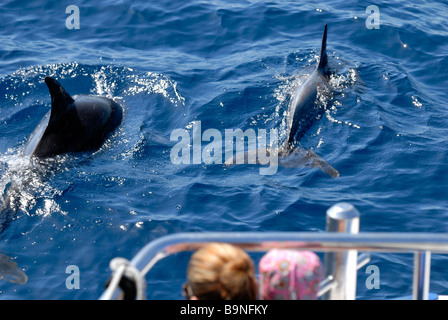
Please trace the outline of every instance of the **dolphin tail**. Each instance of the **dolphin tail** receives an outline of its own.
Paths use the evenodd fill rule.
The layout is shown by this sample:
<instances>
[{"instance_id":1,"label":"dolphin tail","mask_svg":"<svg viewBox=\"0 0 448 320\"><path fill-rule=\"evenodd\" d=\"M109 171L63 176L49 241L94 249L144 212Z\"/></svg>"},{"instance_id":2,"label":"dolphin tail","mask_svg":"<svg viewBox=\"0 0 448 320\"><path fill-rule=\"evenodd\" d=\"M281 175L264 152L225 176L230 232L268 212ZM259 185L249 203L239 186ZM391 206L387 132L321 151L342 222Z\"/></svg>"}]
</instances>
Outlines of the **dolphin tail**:
<instances>
[{"instance_id":1,"label":"dolphin tail","mask_svg":"<svg viewBox=\"0 0 448 320\"><path fill-rule=\"evenodd\" d=\"M278 164L286 168L298 168L303 167L318 168L333 178L339 177L339 172L328 163L312 151L301 148L296 148L293 150L289 150L285 151L282 147L275 149L267 149L266 151L270 157L278 157ZM257 149L253 149L239 154L225 161L225 166L229 167L235 164L260 164L258 156Z\"/></svg>"},{"instance_id":2,"label":"dolphin tail","mask_svg":"<svg viewBox=\"0 0 448 320\"><path fill-rule=\"evenodd\" d=\"M319 63L316 69L323 73L325 72L327 65L326 43L327 39L327 24L325 24L325 25L322 38L322 42L321 46Z\"/></svg>"},{"instance_id":3,"label":"dolphin tail","mask_svg":"<svg viewBox=\"0 0 448 320\"><path fill-rule=\"evenodd\" d=\"M284 167L290 168L305 167L314 167L318 168L333 178L339 177L339 172L328 163L312 151L301 148L296 148L288 154L283 157L281 157L279 163Z\"/></svg>"},{"instance_id":4,"label":"dolphin tail","mask_svg":"<svg viewBox=\"0 0 448 320\"><path fill-rule=\"evenodd\" d=\"M311 151L308 151L310 158L311 156L312 162L312 167L316 167L323 171L325 173L329 175L333 178L337 178L340 175L338 171L334 168L327 162Z\"/></svg>"},{"instance_id":5,"label":"dolphin tail","mask_svg":"<svg viewBox=\"0 0 448 320\"><path fill-rule=\"evenodd\" d=\"M45 77L45 82L49 90L51 97L51 104L52 104L51 108L50 123L54 119L58 117L58 115L65 113L72 104L73 104L74 100L70 95L60 84L60 83L53 78L49 76Z\"/></svg>"}]
</instances>

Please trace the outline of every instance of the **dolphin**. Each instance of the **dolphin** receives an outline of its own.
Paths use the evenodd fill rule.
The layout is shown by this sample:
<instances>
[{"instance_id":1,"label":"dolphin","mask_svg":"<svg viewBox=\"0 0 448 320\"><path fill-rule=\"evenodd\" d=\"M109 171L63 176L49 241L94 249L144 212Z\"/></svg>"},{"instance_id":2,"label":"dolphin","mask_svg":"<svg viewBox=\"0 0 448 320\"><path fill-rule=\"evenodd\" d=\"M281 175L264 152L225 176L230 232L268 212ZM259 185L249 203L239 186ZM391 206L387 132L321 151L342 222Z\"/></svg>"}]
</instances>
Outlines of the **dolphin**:
<instances>
[{"instance_id":1,"label":"dolphin","mask_svg":"<svg viewBox=\"0 0 448 320\"><path fill-rule=\"evenodd\" d=\"M0 280L5 280L12 283L23 284L25 284L28 280L28 278L26 274L20 269L19 268L16 262L14 261L9 257L5 255L0 253Z\"/></svg>"},{"instance_id":2,"label":"dolphin","mask_svg":"<svg viewBox=\"0 0 448 320\"><path fill-rule=\"evenodd\" d=\"M284 167L300 167L304 166L311 167L317 167L329 175L334 178L339 176L339 172L312 151L300 147L296 147L294 142L299 140L305 133L308 128L314 123L318 116L325 110L319 103L320 94L324 96L330 93L328 83L330 73L327 66L328 60L326 52L327 30L327 26L325 23L322 39L319 62L315 69L300 87L296 89L289 102L287 116L287 131L286 138L282 145L276 148L266 148L266 150L251 150L244 152L247 159L253 159L257 158L257 163L260 163L256 155L263 151L270 157L280 156L278 163ZM224 162L227 166L232 165L236 156Z\"/></svg>"},{"instance_id":3,"label":"dolphin","mask_svg":"<svg viewBox=\"0 0 448 320\"><path fill-rule=\"evenodd\" d=\"M310 76L305 81L296 91L291 98L288 108L287 125L288 129L287 138L283 147L285 152L291 149L292 146L295 139L299 140L303 136L305 132L313 123L321 109L316 104L318 89L324 89L327 82L329 73L327 66L326 42L327 36L327 25L325 25L322 40L319 62L317 66Z\"/></svg>"},{"instance_id":4,"label":"dolphin","mask_svg":"<svg viewBox=\"0 0 448 320\"><path fill-rule=\"evenodd\" d=\"M298 141L304 135L306 131L314 122L324 109L319 103L319 95L323 95L327 94L329 89L328 82L330 73L327 66L328 60L326 51L327 31L327 24L325 24L322 38L319 61L315 69L312 73L299 88L297 88L290 101L287 114L287 137L284 143L278 150L278 155L284 158L279 162L286 167L293 167L299 165L303 165L313 167L318 167L323 171L333 177L339 177L339 172L312 151L298 148L294 148L294 141ZM289 155L293 154L292 159L284 159Z\"/></svg>"},{"instance_id":5,"label":"dolphin","mask_svg":"<svg viewBox=\"0 0 448 320\"><path fill-rule=\"evenodd\" d=\"M48 87L51 97L51 110L44 117L34 130L25 145L25 155L30 156L35 156L39 158L45 158L65 153L74 152L92 151L100 148L104 141L121 123L123 116L123 109L119 104L112 100L103 96L85 95L81 94L73 97L64 89L58 81L51 77L46 77L45 82Z\"/></svg>"}]
</instances>

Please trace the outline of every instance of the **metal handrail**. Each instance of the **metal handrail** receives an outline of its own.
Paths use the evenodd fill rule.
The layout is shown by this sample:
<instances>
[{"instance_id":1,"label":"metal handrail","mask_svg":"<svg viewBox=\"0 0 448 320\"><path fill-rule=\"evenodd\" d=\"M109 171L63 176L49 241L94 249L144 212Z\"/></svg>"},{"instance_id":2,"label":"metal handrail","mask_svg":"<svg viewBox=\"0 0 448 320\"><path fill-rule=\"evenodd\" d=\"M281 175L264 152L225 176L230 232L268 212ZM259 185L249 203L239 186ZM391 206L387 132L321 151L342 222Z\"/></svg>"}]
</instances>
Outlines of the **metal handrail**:
<instances>
[{"instance_id":1,"label":"metal handrail","mask_svg":"<svg viewBox=\"0 0 448 320\"><path fill-rule=\"evenodd\" d=\"M137 255L131 260L131 264L143 271L148 264L153 264L164 257L184 251L194 251L210 242L224 242L231 243L247 251L260 252L267 251L273 248L283 248L319 251L319 252L355 250L370 252L413 253L417 251L429 251L444 254L448 253L448 234L420 233L384 233L368 232L356 234L346 234L319 232L312 233L304 232L217 232L191 233L178 233L164 236L155 240L143 247Z\"/></svg>"},{"instance_id":2,"label":"metal handrail","mask_svg":"<svg viewBox=\"0 0 448 320\"><path fill-rule=\"evenodd\" d=\"M190 233L177 233L161 237L144 246L129 263L139 271L141 276L145 276L157 262L170 255L186 251L194 251L211 242L223 242L230 243L250 252L263 252L275 248L283 248L303 250L310 250L318 252L347 252L352 250L367 252L415 253L414 274L414 283L413 294L415 299L424 299L428 298L430 259L431 253L448 254L448 235L439 233L389 233L367 232L355 234L335 232L214 232L202 233L192 232ZM105 299L112 299L114 288L109 287L100 298ZM355 260L355 266L347 269L355 273L357 269ZM333 279L332 281L340 282L342 279Z\"/></svg>"}]
</instances>

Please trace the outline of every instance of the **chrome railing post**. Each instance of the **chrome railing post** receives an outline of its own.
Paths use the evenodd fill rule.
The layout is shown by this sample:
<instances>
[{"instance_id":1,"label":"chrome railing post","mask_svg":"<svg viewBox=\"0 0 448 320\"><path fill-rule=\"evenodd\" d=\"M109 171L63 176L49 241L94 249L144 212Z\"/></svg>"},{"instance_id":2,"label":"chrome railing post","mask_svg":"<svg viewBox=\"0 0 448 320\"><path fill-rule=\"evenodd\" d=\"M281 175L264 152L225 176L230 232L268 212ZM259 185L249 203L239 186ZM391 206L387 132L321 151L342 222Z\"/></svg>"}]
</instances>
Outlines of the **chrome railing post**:
<instances>
[{"instance_id":1,"label":"chrome railing post","mask_svg":"<svg viewBox=\"0 0 448 320\"><path fill-rule=\"evenodd\" d=\"M430 277L431 255L431 251L417 251L414 255L414 264L413 287L413 300L428 300L429 288Z\"/></svg>"},{"instance_id":2,"label":"chrome railing post","mask_svg":"<svg viewBox=\"0 0 448 320\"><path fill-rule=\"evenodd\" d=\"M323 295L323 299L330 300L354 300L356 296L357 264L357 250L349 250L342 252L327 252L324 257L325 278L332 275L336 285ZM354 206L348 203L338 203L327 210L326 223L326 232L336 232L356 234L359 232L359 227L360 213Z\"/></svg>"}]
</instances>

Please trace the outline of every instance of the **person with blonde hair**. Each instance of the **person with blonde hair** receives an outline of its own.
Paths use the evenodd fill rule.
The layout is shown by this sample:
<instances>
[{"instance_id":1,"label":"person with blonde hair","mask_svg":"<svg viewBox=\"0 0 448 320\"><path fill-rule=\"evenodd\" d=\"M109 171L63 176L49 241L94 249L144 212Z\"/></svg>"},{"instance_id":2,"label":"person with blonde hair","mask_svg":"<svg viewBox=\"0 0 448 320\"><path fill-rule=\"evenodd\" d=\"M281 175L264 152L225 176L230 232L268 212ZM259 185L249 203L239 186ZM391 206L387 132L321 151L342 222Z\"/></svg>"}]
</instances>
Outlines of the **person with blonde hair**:
<instances>
[{"instance_id":1,"label":"person with blonde hair","mask_svg":"<svg viewBox=\"0 0 448 320\"><path fill-rule=\"evenodd\" d=\"M197 250L191 257L187 269L187 281L184 285L184 295L187 299L210 300L255 300L257 297L257 282L255 276L255 270L253 261L245 251L233 245L225 243L210 243Z\"/></svg>"}]
</instances>

